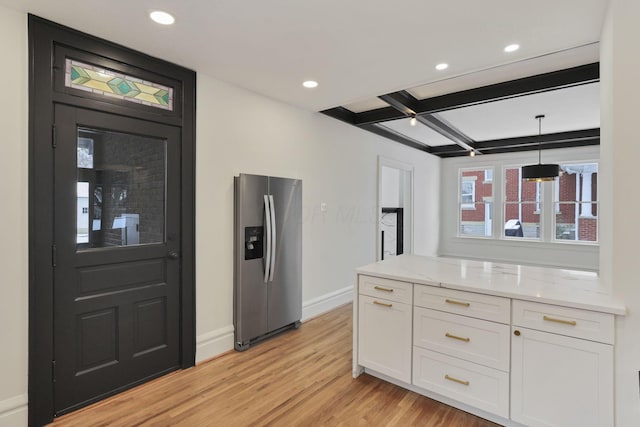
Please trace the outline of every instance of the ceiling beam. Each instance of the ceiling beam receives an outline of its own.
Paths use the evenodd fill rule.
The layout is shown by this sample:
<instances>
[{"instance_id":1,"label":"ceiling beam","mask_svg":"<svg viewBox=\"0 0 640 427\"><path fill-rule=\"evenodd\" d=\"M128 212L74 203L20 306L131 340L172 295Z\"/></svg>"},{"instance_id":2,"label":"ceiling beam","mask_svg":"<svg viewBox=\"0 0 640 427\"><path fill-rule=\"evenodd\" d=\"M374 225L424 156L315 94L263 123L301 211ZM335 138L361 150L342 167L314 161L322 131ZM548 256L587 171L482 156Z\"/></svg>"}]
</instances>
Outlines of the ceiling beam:
<instances>
[{"instance_id":1,"label":"ceiling beam","mask_svg":"<svg viewBox=\"0 0 640 427\"><path fill-rule=\"evenodd\" d=\"M378 123L380 122L393 120L400 119L406 117L403 113L392 107L385 107L383 108L377 109L360 113L356 113L355 125L360 126Z\"/></svg>"},{"instance_id":2,"label":"ceiling beam","mask_svg":"<svg viewBox=\"0 0 640 427\"><path fill-rule=\"evenodd\" d=\"M425 145L392 130L375 124L367 124L369 125L358 126L361 128L369 131L380 136L387 138L412 148L417 149L424 152L431 153L431 147Z\"/></svg>"},{"instance_id":3,"label":"ceiling beam","mask_svg":"<svg viewBox=\"0 0 640 427\"><path fill-rule=\"evenodd\" d=\"M470 138L451 125L431 115L418 115L417 110L418 100L406 91L400 91L390 94L379 96L380 99L386 102L394 108L408 116L415 117L417 121L433 130L467 150L475 150L474 141Z\"/></svg>"},{"instance_id":4,"label":"ceiling beam","mask_svg":"<svg viewBox=\"0 0 640 427\"><path fill-rule=\"evenodd\" d=\"M458 145L468 151L474 151L479 154L483 153L478 150L474 141L466 135L451 125L439 119L432 115L417 115L417 120L447 138L451 140Z\"/></svg>"},{"instance_id":5,"label":"ceiling beam","mask_svg":"<svg viewBox=\"0 0 640 427\"><path fill-rule=\"evenodd\" d=\"M463 148L456 144L452 144L448 145L436 146L431 147L431 154L441 157L462 156L469 156L469 151Z\"/></svg>"},{"instance_id":6,"label":"ceiling beam","mask_svg":"<svg viewBox=\"0 0 640 427\"><path fill-rule=\"evenodd\" d=\"M574 86L591 83L599 81L599 62L585 65L505 82L429 98L417 101L416 108L416 114L428 114L458 108L538 93Z\"/></svg>"},{"instance_id":7,"label":"ceiling beam","mask_svg":"<svg viewBox=\"0 0 640 427\"><path fill-rule=\"evenodd\" d=\"M388 104L392 107L401 112L407 116L413 116L417 115L417 99L407 92L403 90L403 91L396 92L377 97L382 100Z\"/></svg>"},{"instance_id":8,"label":"ceiling beam","mask_svg":"<svg viewBox=\"0 0 640 427\"><path fill-rule=\"evenodd\" d=\"M486 153L493 152L497 149L523 147L528 150L539 145L543 149L547 149L550 144L561 143L567 144L570 143L581 143L584 145L595 145L599 144L600 138L600 129L596 128L583 130L572 131L521 137L519 137L491 140L476 142L476 147Z\"/></svg>"},{"instance_id":9,"label":"ceiling beam","mask_svg":"<svg viewBox=\"0 0 640 427\"><path fill-rule=\"evenodd\" d=\"M477 148L485 154L493 154L541 150L587 146L600 145L600 128L591 129L532 136L501 139L478 142L476 144ZM469 154L467 152L456 150L456 145L447 145L449 146L432 147L431 153L435 155L443 158L464 156Z\"/></svg>"},{"instance_id":10,"label":"ceiling beam","mask_svg":"<svg viewBox=\"0 0 640 427\"><path fill-rule=\"evenodd\" d=\"M333 118L337 119L352 125L355 125L356 117L356 113L353 112L343 107L339 106L334 108L328 109L321 111L321 113Z\"/></svg>"}]
</instances>

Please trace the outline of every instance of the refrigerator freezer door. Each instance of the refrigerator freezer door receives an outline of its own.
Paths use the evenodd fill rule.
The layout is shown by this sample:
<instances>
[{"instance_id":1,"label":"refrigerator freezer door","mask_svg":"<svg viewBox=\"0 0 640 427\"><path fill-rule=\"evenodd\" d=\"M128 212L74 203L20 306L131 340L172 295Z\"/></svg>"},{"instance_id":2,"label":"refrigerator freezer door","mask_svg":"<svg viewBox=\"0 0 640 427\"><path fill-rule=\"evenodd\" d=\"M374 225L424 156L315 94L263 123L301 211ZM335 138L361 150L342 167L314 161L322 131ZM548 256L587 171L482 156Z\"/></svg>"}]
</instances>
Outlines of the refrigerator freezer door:
<instances>
[{"instance_id":1,"label":"refrigerator freezer door","mask_svg":"<svg viewBox=\"0 0 640 427\"><path fill-rule=\"evenodd\" d=\"M274 330L299 321L302 313L302 180L269 177L269 194L273 196L273 209L275 221L273 229L277 230L273 247L272 258L274 265L272 269L273 279L268 285L268 322L269 330Z\"/></svg>"},{"instance_id":2,"label":"refrigerator freezer door","mask_svg":"<svg viewBox=\"0 0 640 427\"><path fill-rule=\"evenodd\" d=\"M234 241L234 314L235 343L245 343L254 338L265 334L269 331L267 319L267 285L264 281L265 275L265 258L261 257L245 260L244 254L245 248L245 227L266 227L264 220L265 216L264 199L268 192L268 177L242 174L234 179L235 198ZM264 247L270 244L265 238Z\"/></svg>"}]
</instances>

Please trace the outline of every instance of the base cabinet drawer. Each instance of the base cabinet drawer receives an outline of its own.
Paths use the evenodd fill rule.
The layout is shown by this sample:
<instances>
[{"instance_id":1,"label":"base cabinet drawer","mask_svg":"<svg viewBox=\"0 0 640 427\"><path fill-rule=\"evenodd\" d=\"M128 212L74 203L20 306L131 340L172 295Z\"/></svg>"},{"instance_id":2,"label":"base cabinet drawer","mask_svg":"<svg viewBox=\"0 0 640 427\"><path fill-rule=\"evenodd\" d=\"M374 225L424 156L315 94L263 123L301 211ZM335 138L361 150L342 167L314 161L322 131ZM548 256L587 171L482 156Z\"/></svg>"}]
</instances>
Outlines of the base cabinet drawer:
<instances>
[{"instance_id":1,"label":"base cabinet drawer","mask_svg":"<svg viewBox=\"0 0 640 427\"><path fill-rule=\"evenodd\" d=\"M613 346L575 338L513 326L512 346L511 397L511 420L533 427L541 426L548 427L613 427Z\"/></svg>"},{"instance_id":2,"label":"base cabinet drawer","mask_svg":"<svg viewBox=\"0 0 640 427\"><path fill-rule=\"evenodd\" d=\"M527 301L513 300L513 325L548 332L610 344L614 344L614 315L579 309Z\"/></svg>"},{"instance_id":3,"label":"base cabinet drawer","mask_svg":"<svg viewBox=\"0 0 640 427\"><path fill-rule=\"evenodd\" d=\"M415 285L414 292L414 305L437 310L506 324L510 323L511 300L507 298L470 292L435 287L431 286Z\"/></svg>"},{"instance_id":4,"label":"base cabinet drawer","mask_svg":"<svg viewBox=\"0 0 640 427\"><path fill-rule=\"evenodd\" d=\"M412 305L400 303L394 301L360 295L358 310L358 325L359 329L358 342L359 351L358 356L358 363L365 368L369 368L407 383L411 383L411 357Z\"/></svg>"},{"instance_id":5,"label":"base cabinet drawer","mask_svg":"<svg viewBox=\"0 0 640 427\"><path fill-rule=\"evenodd\" d=\"M509 354L510 348L510 325L502 324L418 307L414 307L414 345L492 368L508 372L510 360Z\"/></svg>"},{"instance_id":6,"label":"base cabinet drawer","mask_svg":"<svg viewBox=\"0 0 640 427\"><path fill-rule=\"evenodd\" d=\"M359 293L362 295L367 295L373 297L380 298L408 304L412 304L413 290L413 286L411 283L375 277L363 275L359 275Z\"/></svg>"},{"instance_id":7,"label":"base cabinet drawer","mask_svg":"<svg viewBox=\"0 0 640 427\"><path fill-rule=\"evenodd\" d=\"M413 364L413 385L423 388L505 418L509 418L509 374L504 372L417 347L414 347Z\"/></svg>"}]
</instances>

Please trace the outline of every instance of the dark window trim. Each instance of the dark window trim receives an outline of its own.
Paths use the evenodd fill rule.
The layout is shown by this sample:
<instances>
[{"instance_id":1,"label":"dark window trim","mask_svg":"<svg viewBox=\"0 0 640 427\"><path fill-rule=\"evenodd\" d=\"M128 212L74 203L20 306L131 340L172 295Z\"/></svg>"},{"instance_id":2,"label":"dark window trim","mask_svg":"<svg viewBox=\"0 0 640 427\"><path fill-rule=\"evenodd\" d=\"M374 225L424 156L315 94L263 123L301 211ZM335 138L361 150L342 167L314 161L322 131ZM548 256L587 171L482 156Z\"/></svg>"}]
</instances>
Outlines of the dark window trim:
<instances>
[{"instance_id":1,"label":"dark window trim","mask_svg":"<svg viewBox=\"0 0 640 427\"><path fill-rule=\"evenodd\" d=\"M29 14L29 286L29 375L28 382L29 408L29 426L47 425L52 419L54 410L52 369L53 351L53 269L52 265L53 239L53 187L50 180L53 175L53 107L55 102L179 126L182 130L181 176L182 186L181 228L182 235L181 288L181 368L195 366L195 111L196 75L193 71L51 22ZM172 112L122 101L103 100L54 91L54 75L64 70L52 69L56 46L71 47L117 63L156 73L162 72L163 77L178 83L182 87L179 112L177 108Z\"/></svg>"}]
</instances>

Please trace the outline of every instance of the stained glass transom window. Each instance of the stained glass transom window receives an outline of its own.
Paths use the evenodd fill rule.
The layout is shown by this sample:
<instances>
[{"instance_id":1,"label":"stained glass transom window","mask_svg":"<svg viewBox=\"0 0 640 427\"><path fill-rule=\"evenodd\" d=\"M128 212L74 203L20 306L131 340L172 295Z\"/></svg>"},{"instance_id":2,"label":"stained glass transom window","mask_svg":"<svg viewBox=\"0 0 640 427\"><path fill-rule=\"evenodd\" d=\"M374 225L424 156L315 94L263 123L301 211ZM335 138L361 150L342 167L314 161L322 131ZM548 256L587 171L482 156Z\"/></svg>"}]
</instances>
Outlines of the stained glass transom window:
<instances>
[{"instance_id":1,"label":"stained glass transom window","mask_svg":"<svg viewBox=\"0 0 640 427\"><path fill-rule=\"evenodd\" d=\"M65 86L93 93L172 111L173 111L173 88L119 73L99 67L69 59L65 60Z\"/></svg>"}]
</instances>

